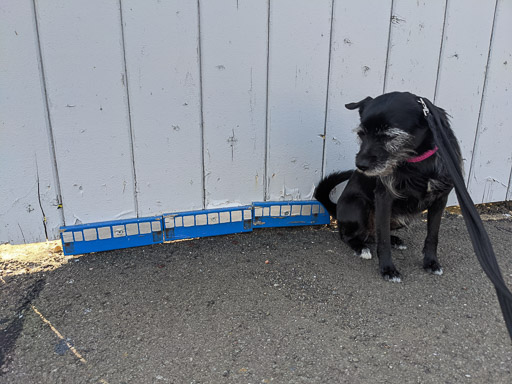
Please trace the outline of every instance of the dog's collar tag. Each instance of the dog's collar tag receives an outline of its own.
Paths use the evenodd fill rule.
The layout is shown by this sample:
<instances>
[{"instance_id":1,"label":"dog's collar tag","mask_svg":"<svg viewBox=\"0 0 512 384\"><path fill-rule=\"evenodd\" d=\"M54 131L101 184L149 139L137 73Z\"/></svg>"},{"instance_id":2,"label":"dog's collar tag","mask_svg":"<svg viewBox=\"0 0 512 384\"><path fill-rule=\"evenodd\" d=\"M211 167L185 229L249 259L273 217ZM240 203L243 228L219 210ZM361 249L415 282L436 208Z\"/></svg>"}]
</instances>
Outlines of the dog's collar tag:
<instances>
[{"instance_id":1,"label":"dog's collar tag","mask_svg":"<svg viewBox=\"0 0 512 384\"><path fill-rule=\"evenodd\" d=\"M429 113L430 112L423 99L421 98L419 98L418 103L420 103L422 105L424 116L426 117Z\"/></svg>"},{"instance_id":2,"label":"dog's collar tag","mask_svg":"<svg viewBox=\"0 0 512 384\"><path fill-rule=\"evenodd\" d=\"M430 157L435 154L438 150L438 148L436 145L434 148L426 152L419 156L408 159L407 158L407 162L411 163L415 163L420 162Z\"/></svg>"}]
</instances>

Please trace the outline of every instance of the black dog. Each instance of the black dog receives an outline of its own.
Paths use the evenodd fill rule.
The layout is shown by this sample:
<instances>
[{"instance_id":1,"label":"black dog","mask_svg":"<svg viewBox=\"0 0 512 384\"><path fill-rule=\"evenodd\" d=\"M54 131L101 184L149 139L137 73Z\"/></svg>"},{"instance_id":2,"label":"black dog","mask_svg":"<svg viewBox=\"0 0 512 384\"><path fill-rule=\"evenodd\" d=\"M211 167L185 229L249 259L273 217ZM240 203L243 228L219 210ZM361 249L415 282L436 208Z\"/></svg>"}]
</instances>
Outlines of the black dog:
<instances>
[{"instance_id":1,"label":"black dog","mask_svg":"<svg viewBox=\"0 0 512 384\"><path fill-rule=\"evenodd\" d=\"M361 125L355 130L360 139L360 149L356 157L356 170L334 173L321 180L315 191L315 198L322 203L331 215L337 219L341 238L361 257L369 259L371 255L368 245L376 235L380 272L386 280L401 282L401 276L391 260L391 246L404 247L402 242L397 236L391 236L390 231L408 224L414 216L428 209L428 230L423 249L423 269L436 274L443 274L437 256L438 236L442 214L453 186L450 176L439 155L424 114L420 98L410 93L394 92L374 98L368 97L360 102L347 104L345 108L359 110ZM449 125L446 112L435 106L444 121L451 146L456 153L462 168L462 162L459 145ZM335 205L328 196L335 186L347 180L349 182Z\"/></svg>"}]
</instances>

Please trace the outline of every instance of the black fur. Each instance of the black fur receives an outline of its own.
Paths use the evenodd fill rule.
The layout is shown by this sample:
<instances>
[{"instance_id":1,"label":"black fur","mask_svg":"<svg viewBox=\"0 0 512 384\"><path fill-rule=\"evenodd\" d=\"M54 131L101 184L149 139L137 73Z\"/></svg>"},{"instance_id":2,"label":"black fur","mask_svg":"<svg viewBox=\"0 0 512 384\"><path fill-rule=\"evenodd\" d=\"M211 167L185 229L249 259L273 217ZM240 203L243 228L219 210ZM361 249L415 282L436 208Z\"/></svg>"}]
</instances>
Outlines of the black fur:
<instances>
[{"instance_id":1,"label":"black fur","mask_svg":"<svg viewBox=\"0 0 512 384\"><path fill-rule=\"evenodd\" d=\"M359 110L361 123L357 130L360 141L360 149L356 156L356 171L335 172L321 180L315 191L315 198L323 204L330 214L337 219L341 238L359 255L366 258L372 257L368 245L376 237L380 271L385 280L401 281L401 276L393 263L391 256L391 246L402 246L401 240L390 234L390 230L406 225L415 216L427 209L427 233L423 250L423 267L432 273L441 274L442 270L437 257L438 234L442 215L449 193L453 187L451 178L438 152L421 162L410 163L406 160L422 154L435 148L433 135L428 126L418 96L405 92L393 92L374 98L368 97L359 102L347 104L346 108ZM462 161L459 146L451 128L445 111L429 103L441 117L451 146L455 152L461 168ZM336 205L330 200L329 194L336 185L349 179L346 187Z\"/></svg>"}]
</instances>

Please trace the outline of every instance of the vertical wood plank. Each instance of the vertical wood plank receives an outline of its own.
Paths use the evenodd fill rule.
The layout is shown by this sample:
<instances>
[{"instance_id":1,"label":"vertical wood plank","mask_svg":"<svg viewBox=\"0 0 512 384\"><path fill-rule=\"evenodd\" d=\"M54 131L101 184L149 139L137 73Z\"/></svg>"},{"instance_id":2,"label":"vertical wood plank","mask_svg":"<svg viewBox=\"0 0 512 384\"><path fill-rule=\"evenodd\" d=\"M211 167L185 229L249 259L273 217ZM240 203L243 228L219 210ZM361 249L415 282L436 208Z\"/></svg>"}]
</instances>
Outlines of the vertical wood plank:
<instances>
[{"instance_id":1,"label":"vertical wood plank","mask_svg":"<svg viewBox=\"0 0 512 384\"><path fill-rule=\"evenodd\" d=\"M50 117L54 134L57 163L61 180L61 189L66 225L132 217L136 216L130 130L128 117L126 85L122 43L119 2L96 0L87 1L73 0L57 0L36 2L50 110Z\"/></svg>"},{"instance_id":2,"label":"vertical wood plank","mask_svg":"<svg viewBox=\"0 0 512 384\"><path fill-rule=\"evenodd\" d=\"M481 203L506 200L509 186L512 163L512 139L510 125L512 118L512 47L511 43L512 33L512 2L508 1L498 0L495 23L484 92L484 96L475 148L469 180L469 190L476 204Z\"/></svg>"},{"instance_id":3,"label":"vertical wood plank","mask_svg":"<svg viewBox=\"0 0 512 384\"><path fill-rule=\"evenodd\" d=\"M435 104L445 109L452 117L452 126L460 143L463 157L466 177L469 171L481 102L495 6L495 0L449 0L447 8L438 82Z\"/></svg>"},{"instance_id":4,"label":"vertical wood plank","mask_svg":"<svg viewBox=\"0 0 512 384\"><path fill-rule=\"evenodd\" d=\"M150 1L122 0L122 9L126 59L137 186L139 216L157 215L167 212L190 210L203 208L203 199L201 142L200 82L198 40L198 7L196 1L180 0Z\"/></svg>"},{"instance_id":5,"label":"vertical wood plank","mask_svg":"<svg viewBox=\"0 0 512 384\"><path fill-rule=\"evenodd\" d=\"M325 174L338 170L353 169L355 155L358 149L358 144L353 129L359 124L359 114L355 111L349 111L343 106L347 103L361 100L368 96L376 97L382 93L384 82L390 21L391 1L382 1L370 0L345 2L336 0L334 10L334 16L328 105L325 144Z\"/></svg>"},{"instance_id":6,"label":"vertical wood plank","mask_svg":"<svg viewBox=\"0 0 512 384\"><path fill-rule=\"evenodd\" d=\"M388 61L385 83L385 92L398 91L408 91L432 100L434 97L438 68L440 48L441 44L446 0L413 1L407 0L394 0L393 7L393 14L391 20L391 26Z\"/></svg>"},{"instance_id":7,"label":"vertical wood plank","mask_svg":"<svg viewBox=\"0 0 512 384\"><path fill-rule=\"evenodd\" d=\"M323 149L322 136L324 131L329 53L331 14L331 1L284 0L271 2L270 16L268 121L267 200L311 199L315 184L321 176Z\"/></svg>"},{"instance_id":8,"label":"vertical wood plank","mask_svg":"<svg viewBox=\"0 0 512 384\"><path fill-rule=\"evenodd\" d=\"M213 2L208 0L200 2L201 28L201 51L203 98L205 180L206 206L210 207L249 203L263 200L264 196L263 192L266 132L266 95L268 20L268 1L241 1L225 0Z\"/></svg>"},{"instance_id":9,"label":"vertical wood plank","mask_svg":"<svg viewBox=\"0 0 512 384\"><path fill-rule=\"evenodd\" d=\"M511 169L509 177L509 182L507 192L506 199L507 201L512 200L512 166Z\"/></svg>"},{"instance_id":10,"label":"vertical wood plank","mask_svg":"<svg viewBox=\"0 0 512 384\"><path fill-rule=\"evenodd\" d=\"M0 3L0 35L2 39L0 46L0 143L0 243L9 242L15 244L45 241L47 232L49 239L56 239L62 220L58 207L56 183L53 172L53 161L50 147L46 106L40 68L40 61L32 0L8 0Z\"/></svg>"}]
</instances>

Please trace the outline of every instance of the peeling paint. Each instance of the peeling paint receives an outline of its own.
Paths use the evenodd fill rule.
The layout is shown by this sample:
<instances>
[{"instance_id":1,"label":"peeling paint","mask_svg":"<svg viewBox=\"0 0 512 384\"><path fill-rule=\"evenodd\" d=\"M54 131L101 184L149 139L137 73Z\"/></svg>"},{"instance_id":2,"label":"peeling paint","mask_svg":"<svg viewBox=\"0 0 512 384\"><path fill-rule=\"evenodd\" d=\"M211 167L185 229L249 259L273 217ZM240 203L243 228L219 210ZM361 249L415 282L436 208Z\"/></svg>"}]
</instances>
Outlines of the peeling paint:
<instances>
[{"instance_id":1,"label":"peeling paint","mask_svg":"<svg viewBox=\"0 0 512 384\"><path fill-rule=\"evenodd\" d=\"M136 212L133 210L127 210L123 211L114 216L114 219L131 218L136 217Z\"/></svg>"},{"instance_id":2,"label":"peeling paint","mask_svg":"<svg viewBox=\"0 0 512 384\"><path fill-rule=\"evenodd\" d=\"M234 129L232 129L232 135L229 137L228 137L227 141L229 144L231 148L231 152L232 156L231 157L233 162L234 160L234 152L235 146L238 141L238 140L235 135Z\"/></svg>"},{"instance_id":3,"label":"peeling paint","mask_svg":"<svg viewBox=\"0 0 512 384\"><path fill-rule=\"evenodd\" d=\"M243 206L244 204L241 203L241 201L235 199L233 200L225 199L227 200L210 200L209 198L208 202L207 209L217 208L222 207L222 208L235 207Z\"/></svg>"},{"instance_id":4,"label":"peeling paint","mask_svg":"<svg viewBox=\"0 0 512 384\"><path fill-rule=\"evenodd\" d=\"M313 199L314 194L316 187L316 185L315 184L311 184L311 186L309 192L305 194L304 192L302 195L303 199L305 200L309 200Z\"/></svg>"},{"instance_id":5,"label":"peeling paint","mask_svg":"<svg viewBox=\"0 0 512 384\"><path fill-rule=\"evenodd\" d=\"M396 15L393 15L391 18L391 23L395 24L399 24L407 22L406 21L406 20Z\"/></svg>"},{"instance_id":6,"label":"peeling paint","mask_svg":"<svg viewBox=\"0 0 512 384\"><path fill-rule=\"evenodd\" d=\"M503 189L507 190L508 186L509 185L493 177L490 176L485 179L481 202L485 202L496 201L493 196L496 191L499 195Z\"/></svg>"},{"instance_id":7,"label":"peeling paint","mask_svg":"<svg viewBox=\"0 0 512 384\"><path fill-rule=\"evenodd\" d=\"M287 185L283 185L282 189L280 192L280 198L283 200L300 200L301 198L301 194L299 189L297 188L289 188L285 186Z\"/></svg>"},{"instance_id":8,"label":"peeling paint","mask_svg":"<svg viewBox=\"0 0 512 384\"><path fill-rule=\"evenodd\" d=\"M315 187L313 183L308 193L301 192L299 188L291 188L286 186L286 184L283 184L278 196L275 197L279 200L307 200L312 199L314 193ZM275 198L271 196L271 200Z\"/></svg>"}]
</instances>

